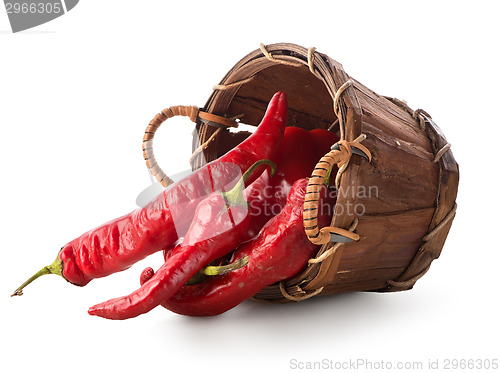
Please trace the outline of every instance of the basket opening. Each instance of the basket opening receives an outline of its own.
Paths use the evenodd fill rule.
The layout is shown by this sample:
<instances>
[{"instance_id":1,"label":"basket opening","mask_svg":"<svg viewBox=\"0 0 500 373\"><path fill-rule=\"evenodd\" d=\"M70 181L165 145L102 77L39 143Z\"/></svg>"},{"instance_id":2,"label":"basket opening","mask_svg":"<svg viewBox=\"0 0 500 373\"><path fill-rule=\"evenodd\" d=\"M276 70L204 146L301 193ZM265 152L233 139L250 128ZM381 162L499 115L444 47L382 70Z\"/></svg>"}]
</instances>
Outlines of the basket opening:
<instances>
[{"instance_id":1,"label":"basket opening","mask_svg":"<svg viewBox=\"0 0 500 373\"><path fill-rule=\"evenodd\" d=\"M260 122L265 112L268 102L277 91L283 91L287 94L288 106L287 126L294 126L309 130L317 128L328 129L337 119L333 109L333 100L323 82L311 73L307 66L293 67L280 64L275 64L256 73L251 81L242 85L237 91L230 103L225 115L229 117L243 115L241 121L246 124L257 126ZM234 133L222 131L217 147L217 158L236 146L251 134L245 131ZM338 125L331 130L339 135Z\"/></svg>"},{"instance_id":2,"label":"basket opening","mask_svg":"<svg viewBox=\"0 0 500 373\"><path fill-rule=\"evenodd\" d=\"M318 128L327 129L337 120L333 110L333 101L323 82L313 75L306 66L298 68L278 64L264 69L257 73L251 81L241 86L236 93L228 109L228 116L234 116L244 113L243 122L254 126L258 125L266 109L267 104L276 91L286 91L289 105L287 125L300 127L307 130Z\"/></svg>"}]
</instances>

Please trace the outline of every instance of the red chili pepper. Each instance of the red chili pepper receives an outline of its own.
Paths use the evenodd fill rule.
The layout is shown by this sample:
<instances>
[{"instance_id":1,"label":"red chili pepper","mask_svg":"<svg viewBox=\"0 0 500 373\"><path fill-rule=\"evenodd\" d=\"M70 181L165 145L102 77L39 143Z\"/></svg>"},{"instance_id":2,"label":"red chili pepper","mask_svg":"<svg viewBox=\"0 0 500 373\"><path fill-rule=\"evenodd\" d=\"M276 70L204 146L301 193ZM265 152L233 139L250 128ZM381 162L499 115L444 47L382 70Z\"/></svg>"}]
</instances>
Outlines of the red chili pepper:
<instances>
[{"instance_id":1,"label":"red chili pepper","mask_svg":"<svg viewBox=\"0 0 500 373\"><path fill-rule=\"evenodd\" d=\"M254 170L264 163L272 166L274 175L275 165L270 161L264 160L256 163L247 170L238 184L230 192L216 192L209 196L198 205L194 218L182 243L177 245L173 251L171 256L148 282L129 295L109 300L89 308L89 314L104 317L110 319L125 319L135 317L149 311L171 296L202 268L209 264L213 260L227 254L238 245L249 224L248 206L243 196L244 185Z\"/></svg>"},{"instance_id":2,"label":"red chili pepper","mask_svg":"<svg viewBox=\"0 0 500 373\"><path fill-rule=\"evenodd\" d=\"M248 240L256 236L267 221L278 214L286 203L288 195L293 184L298 180L310 176L319 160L330 151L331 146L341 139L335 133L321 129L316 129L309 131L296 127L287 127L280 146L273 160L277 166L277 174L270 179L268 172L264 172L260 177L245 190L252 218L244 240Z\"/></svg>"},{"instance_id":3,"label":"red chili pepper","mask_svg":"<svg viewBox=\"0 0 500 373\"><path fill-rule=\"evenodd\" d=\"M294 182L302 178L309 177L314 169L319 159L329 152L332 145L341 140L336 133L321 129L316 129L308 131L298 127L286 127L283 139L273 159L277 167L276 175L271 178L268 172L264 171L260 177L245 190L245 196L249 204L249 212L251 220L242 242L252 239L258 234L263 226L273 217L280 213L281 209L285 206L289 192ZM173 245L164 249L164 259L167 260L173 249Z\"/></svg>"},{"instance_id":4,"label":"red chili pepper","mask_svg":"<svg viewBox=\"0 0 500 373\"><path fill-rule=\"evenodd\" d=\"M301 179L294 184L286 205L281 212L267 223L256 238L241 245L235 252L233 260L238 260L246 256L250 257L248 264L240 269L209 279L199 285L184 286L172 297L162 302L162 306L176 313L192 316L212 316L220 314L234 307L267 286L286 279L296 274L306 266L308 259L314 256L320 246L310 243L304 231L303 220L303 203L308 183L307 179ZM320 224L328 224L329 217L333 212L333 205L329 196L322 195L318 216Z\"/></svg>"},{"instance_id":5,"label":"red chili pepper","mask_svg":"<svg viewBox=\"0 0 500 373\"><path fill-rule=\"evenodd\" d=\"M60 251L54 263L43 268L17 289L13 295L22 295L22 289L37 278L45 274L58 274L74 285L85 286L92 278L102 277L126 269L136 262L174 242L186 231L199 199L216 190L221 190L236 179L238 175L259 160L272 158L280 144L286 124L287 101L284 92L278 92L272 98L262 121L255 132L238 146L218 159L201 168L186 178L168 188L147 206L92 230L64 246ZM180 221L174 221L173 210L183 210L176 215L181 216Z\"/></svg>"},{"instance_id":6,"label":"red chili pepper","mask_svg":"<svg viewBox=\"0 0 500 373\"><path fill-rule=\"evenodd\" d=\"M320 158L330 151L331 146L341 139L333 132L321 129L315 129L308 131L298 127L287 127L281 145L272 160L276 163L278 171L276 176L282 178L291 186L299 179L310 176ZM278 183L278 179L273 179L273 183Z\"/></svg>"}]
</instances>

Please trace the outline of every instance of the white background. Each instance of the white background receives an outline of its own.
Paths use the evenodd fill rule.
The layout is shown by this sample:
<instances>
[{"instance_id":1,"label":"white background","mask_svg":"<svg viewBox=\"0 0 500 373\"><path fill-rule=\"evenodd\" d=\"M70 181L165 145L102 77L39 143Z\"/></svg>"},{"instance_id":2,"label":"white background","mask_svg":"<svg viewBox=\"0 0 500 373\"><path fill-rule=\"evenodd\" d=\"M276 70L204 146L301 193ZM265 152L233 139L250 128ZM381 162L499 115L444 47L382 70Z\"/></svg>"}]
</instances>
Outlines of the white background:
<instances>
[{"instance_id":1,"label":"white background","mask_svg":"<svg viewBox=\"0 0 500 373\"><path fill-rule=\"evenodd\" d=\"M430 358L443 366L445 359L499 359L498 272L499 263L497 174L499 126L498 106L500 75L498 9L495 1L456 2L346 1L312 2L274 2L268 1L222 2L102 1L82 0L72 11L57 20L19 34L11 34L6 14L0 12L0 41L1 237L0 325L3 347L0 351L0 371L134 372L141 371L170 372L195 368L201 371L295 371L293 362L368 360L375 362L423 362L425 369ZM147 264L157 268L163 259L157 254L125 271L77 289L57 276L45 276L28 287L23 297L9 298L12 291L34 272L52 262L61 246L86 230L135 209L135 196L150 182L140 151L145 124L162 108L179 104L203 106L213 87L240 58L257 48L259 43L292 42L306 47L313 46L343 64L346 72L380 94L406 99L411 107L426 109L446 134L460 167L459 210L442 254L412 291L391 294L361 293L316 298L301 303L271 306L247 302L217 318L186 318L159 308L135 319L116 322L89 316L86 309L95 303L130 292L137 287L139 274ZM158 132L157 157L165 170L172 173L186 169L191 147L191 122L176 118Z\"/></svg>"}]
</instances>

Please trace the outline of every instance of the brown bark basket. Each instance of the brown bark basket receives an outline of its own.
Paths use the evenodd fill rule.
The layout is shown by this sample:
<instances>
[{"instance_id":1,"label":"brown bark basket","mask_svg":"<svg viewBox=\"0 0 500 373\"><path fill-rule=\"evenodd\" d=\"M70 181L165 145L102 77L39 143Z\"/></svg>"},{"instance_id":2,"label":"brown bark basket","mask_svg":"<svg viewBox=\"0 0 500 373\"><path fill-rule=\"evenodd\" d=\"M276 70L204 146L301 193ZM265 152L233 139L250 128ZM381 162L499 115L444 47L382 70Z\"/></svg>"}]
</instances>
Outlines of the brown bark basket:
<instances>
[{"instance_id":1,"label":"brown bark basket","mask_svg":"<svg viewBox=\"0 0 500 373\"><path fill-rule=\"evenodd\" d=\"M342 206L336 212L331 223L333 227L355 230L360 237L358 241L341 244L328 243L321 246L317 255L301 273L279 284L271 285L257 294L254 299L280 302L301 300L311 296L354 291L397 291L411 289L417 280L427 272L432 261L439 257L456 211L456 197L459 177L458 166L441 131L424 110L411 110L404 102L379 95L346 74L341 64L311 48L307 49L293 44L280 43L261 47L247 55L234 66L215 88L202 111L229 118L243 114L242 123L258 125L273 94L278 91L286 91L289 104L287 125L301 127L308 130L315 128L329 129L338 133L342 140L353 141L363 133L367 137L362 143L372 154L371 163L358 156L352 156L340 179L337 206ZM193 160L193 168L198 168L206 161L214 160L243 140L249 134L244 132L230 132L213 122L197 121L198 138L193 141L193 149L204 149Z\"/></svg>"}]
</instances>

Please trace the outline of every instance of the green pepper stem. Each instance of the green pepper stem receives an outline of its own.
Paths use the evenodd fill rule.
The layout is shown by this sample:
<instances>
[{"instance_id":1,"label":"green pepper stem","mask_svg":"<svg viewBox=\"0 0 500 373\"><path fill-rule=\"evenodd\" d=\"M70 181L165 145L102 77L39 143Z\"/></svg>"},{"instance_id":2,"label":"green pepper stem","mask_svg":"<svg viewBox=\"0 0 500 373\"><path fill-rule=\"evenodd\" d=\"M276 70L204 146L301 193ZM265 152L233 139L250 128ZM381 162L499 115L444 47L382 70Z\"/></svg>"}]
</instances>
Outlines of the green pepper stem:
<instances>
[{"instance_id":1,"label":"green pepper stem","mask_svg":"<svg viewBox=\"0 0 500 373\"><path fill-rule=\"evenodd\" d=\"M49 274L56 274L62 276L62 260L57 257L55 261L50 265L44 267L36 273L26 281L18 288L15 291L11 296L19 296L23 295L23 289L32 282L38 278L44 275Z\"/></svg>"},{"instance_id":2,"label":"green pepper stem","mask_svg":"<svg viewBox=\"0 0 500 373\"><path fill-rule=\"evenodd\" d=\"M333 166L328 170L323 182L326 186L330 186L334 185L334 182L332 181L332 177L334 166Z\"/></svg>"},{"instance_id":3,"label":"green pepper stem","mask_svg":"<svg viewBox=\"0 0 500 373\"><path fill-rule=\"evenodd\" d=\"M230 207L235 205L242 206L246 206L246 202L243 197L243 193L246 182L254 171L261 165L268 165L271 169L270 174L272 178L275 174L277 168L275 163L267 159L263 159L256 162L246 170L235 186L228 192L221 192L222 196L227 202Z\"/></svg>"},{"instance_id":4,"label":"green pepper stem","mask_svg":"<svg viewBox=\"0 0 500 373\"><path fill-rule=\"evenodd\" d=\"M218 266L207 266L203 268L186 283L188 285L193 285L198 284L204 281L207 276L215 276L224 274L241 268L245 266L249 262L249 258L250 257L246 256L242 258L226 265Z\"/></svg>"},{"instance_id":5,"label":"green pepper stem","mask_svg":"<svg viewBox=\"0 0 500 373\"><path fill-rule=\"evenodd\" d=\"M249 262L249 258L250 257L246 256L229 264L220 266L207 266L201 269L200 272L201 273L208 276L212 276L224 274L243 267L244 266Z\"/></svg>"}]
</instances>

